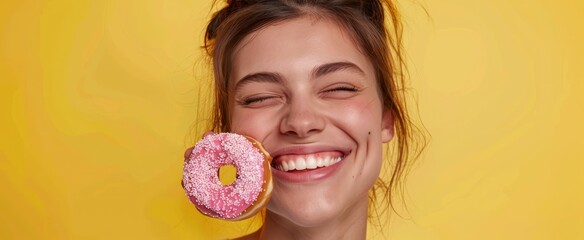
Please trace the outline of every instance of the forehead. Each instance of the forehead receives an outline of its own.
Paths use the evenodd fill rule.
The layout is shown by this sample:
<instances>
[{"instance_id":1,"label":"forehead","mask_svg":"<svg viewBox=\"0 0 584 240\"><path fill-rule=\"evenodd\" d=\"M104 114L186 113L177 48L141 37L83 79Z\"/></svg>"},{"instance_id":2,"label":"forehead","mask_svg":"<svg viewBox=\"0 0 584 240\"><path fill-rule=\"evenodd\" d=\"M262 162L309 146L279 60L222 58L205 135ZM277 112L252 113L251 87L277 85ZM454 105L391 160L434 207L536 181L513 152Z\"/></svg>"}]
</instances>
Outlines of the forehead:
<instances>
[{"instance_id":1,"label":"forehead","mask_svg":"<svg viewBox=\"0 0 584 240\"><path fill-rule=\"evenodd\" d=\"M236 79L242 76L253 72L272 71L278 72L283 74L304 72L312 67L326 63L344 61L352 62L368 73L372 73L373 69L367 57L363 54L351 35L339 24L326 18L301 17L272 24L253 32L244 38L234 51L232 77Z\"/></svg>"}]
</instances>

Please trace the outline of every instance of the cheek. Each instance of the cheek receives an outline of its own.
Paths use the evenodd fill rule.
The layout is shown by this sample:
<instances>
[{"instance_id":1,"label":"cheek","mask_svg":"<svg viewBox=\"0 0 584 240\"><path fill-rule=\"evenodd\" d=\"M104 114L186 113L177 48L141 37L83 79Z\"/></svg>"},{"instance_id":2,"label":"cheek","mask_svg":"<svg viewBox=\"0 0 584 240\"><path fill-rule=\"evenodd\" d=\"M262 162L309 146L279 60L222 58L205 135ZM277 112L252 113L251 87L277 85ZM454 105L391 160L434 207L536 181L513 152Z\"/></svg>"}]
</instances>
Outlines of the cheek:
<instances>
[{"instance_id":1,"label":"cheek","mask_svg":"<svg viewBox=\"0 0 584 240\"><path fill-rule=\"evenodd\" d=\"M331 114L336 121L345 126L346 130L354 134L368 138L370 135L375 136L380 131L381 125L381 110L380 103L374 99L363 98L365 99L357 99L354 101L346 101L343 105L332 108Z\"/></svg>"},{"instance_id":2,"label":"cheek","mask_svg":"<svg viewBox=\"0 0 584 240\"><path fill-rule=\"evenodd\" d=\"M231 132L240 134L248 136L261 141L269 134L269 132L273 131L274 127L277 122L274 118L269 112L261 111L255 111L251 109L234 109L233 112L231 121L230 126Z\"/></svg>"},{"instance_id":3,"label":"cheek","mask_svg":"<svg viewBox=\"0 0 584 240\"><path fill-rule=\"evenodd\" d=\"M368 187L374 182L378 175L382 162L382 148L381 129L382 115L380 102L378 100L369 98L348 102L336 112L337 116L334 118L341 130L354 140L357 146L357 150L355 153L355 160L357 164L366 163L353 169L353 174L360 176L364 175L366 179L361 183ZM363 163L359 160L365 160Z\"/></svg>"}]
</instances>

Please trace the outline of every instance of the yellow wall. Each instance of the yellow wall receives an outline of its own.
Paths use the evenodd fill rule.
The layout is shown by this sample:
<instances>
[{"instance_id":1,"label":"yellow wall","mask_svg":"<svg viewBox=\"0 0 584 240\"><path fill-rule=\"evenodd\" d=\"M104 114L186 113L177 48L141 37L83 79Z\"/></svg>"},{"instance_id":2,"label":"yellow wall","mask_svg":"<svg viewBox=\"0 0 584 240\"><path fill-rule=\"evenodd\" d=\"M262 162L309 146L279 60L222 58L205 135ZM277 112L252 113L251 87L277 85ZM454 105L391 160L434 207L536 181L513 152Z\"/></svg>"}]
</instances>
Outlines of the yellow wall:
<instances>
[{"instance_id":1,"label":"yellow wall","mask_svg":"<svg viewBox=\"0 0 584 240\"><path fill-rule=\"evenodd\" d=\"M27 0L0 3L0 218L0 239L195 239L237 234L235 226L200 217L188 202L180 186L183 149L190 145L198 133L191 130L197 114L197 102L205 94L198 91L202 79L208 78L199 47L204 24L209 15L210 2L206 1L101 1ZM419 100L420 114L432 136L431 144L410 175L408 186L409 219L391 217L392 226L385 235L397 239L584 239L584 125L584 58L583 4L579 1L518 1L427 0L418 2L402 1L407 31L406 42L414 88ZM426 6L429 18L419 5ZM245 230L247 222L238 228Z\"/></svg>"}]
</instances>

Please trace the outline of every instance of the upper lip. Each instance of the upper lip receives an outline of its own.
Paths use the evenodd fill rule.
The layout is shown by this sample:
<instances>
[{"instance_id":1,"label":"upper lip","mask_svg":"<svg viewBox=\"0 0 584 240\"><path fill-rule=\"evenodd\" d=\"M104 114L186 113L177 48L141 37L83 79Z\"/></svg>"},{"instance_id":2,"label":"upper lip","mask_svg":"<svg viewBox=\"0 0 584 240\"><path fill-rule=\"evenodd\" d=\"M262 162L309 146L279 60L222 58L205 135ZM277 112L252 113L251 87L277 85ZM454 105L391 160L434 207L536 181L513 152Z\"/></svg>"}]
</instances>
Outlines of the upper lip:
<instances>
[{"instance_id":1,"label":"upper lip","mask_svg":"<svg viewBox=\"0 0 584 240\"><path fill-rule=\"evenodd\" d=\"M305 155L314 154L322 152L341 152L345 156L347 155L352 151L348 148L344 148L336 146L324 145L300 145L296 146L292 146L284 147L270 153L274 162L281 156L286 155Z\"/></svg>"}]
</instances>

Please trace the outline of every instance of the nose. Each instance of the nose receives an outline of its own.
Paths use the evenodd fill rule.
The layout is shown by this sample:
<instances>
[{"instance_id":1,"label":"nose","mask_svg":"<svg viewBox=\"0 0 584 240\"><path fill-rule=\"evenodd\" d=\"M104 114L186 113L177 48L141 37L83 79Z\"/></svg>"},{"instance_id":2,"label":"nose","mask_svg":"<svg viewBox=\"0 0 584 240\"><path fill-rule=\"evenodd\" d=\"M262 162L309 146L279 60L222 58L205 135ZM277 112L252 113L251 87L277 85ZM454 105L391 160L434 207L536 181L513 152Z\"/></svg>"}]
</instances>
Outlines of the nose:
<instances>
[{"instance_id":1,"label":"nose","mask_svg":"<svg viewBox=\"0 0 584 240\"><path fill-rule=\"evenodd\" d=\"M309 102L301 101L296 102L291 102L288 106L287 112L280 122L280 130L282 134L304 138L320 132L324 129L325 125L325 121L323 116L321 112L313 107Z\"/></svg>"}]
</instances>

